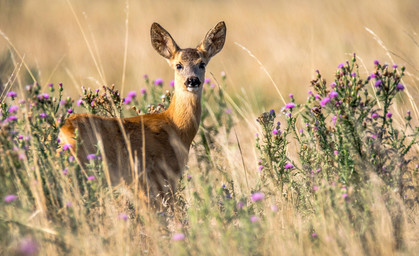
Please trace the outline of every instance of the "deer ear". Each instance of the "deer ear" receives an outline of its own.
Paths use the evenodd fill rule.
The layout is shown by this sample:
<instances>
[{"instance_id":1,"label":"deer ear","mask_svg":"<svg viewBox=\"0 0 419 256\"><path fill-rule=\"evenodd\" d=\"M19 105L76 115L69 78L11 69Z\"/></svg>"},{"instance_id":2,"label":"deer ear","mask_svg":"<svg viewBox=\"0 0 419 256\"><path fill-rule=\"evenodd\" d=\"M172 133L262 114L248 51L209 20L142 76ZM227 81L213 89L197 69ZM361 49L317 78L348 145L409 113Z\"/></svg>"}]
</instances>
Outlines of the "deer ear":
<instances>
[{"instance_id":1,"label":"deer ear","mask_svg":"<svg viewBox=\"0 0 419 256\"><path fill-rule=\"evenodd\" d=\"M202 51L206 53L208 58L210 58L217 54L223 47L225 42L226 36L226 28L225 24L222 20L213 28L208 32L203 40L198 46L197 48Z\"/></svg>"},{"instance_id":2,"label":"deer ear","mask_svg":"<svg viewBox=\"0 0 419 256\"><path fill-rule=\"evenodd\" d=\"M153 46L156 51L162 56L168 59L170 59L174 56L176 52L180 50L176 43L169 33L161 26L157 23L153 23L151 27L150 33L152 46Z\"/></svg>"}]
</instances>

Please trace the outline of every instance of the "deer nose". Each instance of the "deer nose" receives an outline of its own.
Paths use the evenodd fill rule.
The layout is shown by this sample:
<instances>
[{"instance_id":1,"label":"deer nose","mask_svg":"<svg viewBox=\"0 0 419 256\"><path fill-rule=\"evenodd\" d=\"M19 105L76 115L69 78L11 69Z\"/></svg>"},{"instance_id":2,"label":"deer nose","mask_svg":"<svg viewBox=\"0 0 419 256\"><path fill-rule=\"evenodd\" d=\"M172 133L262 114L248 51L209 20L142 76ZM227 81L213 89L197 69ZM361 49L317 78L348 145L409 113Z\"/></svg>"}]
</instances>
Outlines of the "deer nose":
<instances>
[{"instance_id":1,"label":"deer nose","mask_svg":"<svg viewBox=\"0 0 419 256\"><path fill-rule=\"evenodd\" d=\"M201 83L201 82L198 77L195 76L187 78L186 82L185 80L185 85L188 87L198 87Z\"/></svg>"}]
</instances>

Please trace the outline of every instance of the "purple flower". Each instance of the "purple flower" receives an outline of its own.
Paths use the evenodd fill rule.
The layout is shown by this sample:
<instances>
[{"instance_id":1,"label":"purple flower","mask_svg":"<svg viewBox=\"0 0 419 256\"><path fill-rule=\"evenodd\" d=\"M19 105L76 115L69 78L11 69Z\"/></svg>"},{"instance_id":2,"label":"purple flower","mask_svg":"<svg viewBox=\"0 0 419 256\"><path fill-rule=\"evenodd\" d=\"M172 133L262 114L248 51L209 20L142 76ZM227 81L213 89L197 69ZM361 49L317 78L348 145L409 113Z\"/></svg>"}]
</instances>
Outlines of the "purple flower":
<instances>
[{"instance_id":1,"label":"purple flower","mask_svg":"<svg viewBox=\"0 0 419 256\"><path fill-rule=\"evenodd\" d=\"M45 99L49 99L49 97L50 97L48 93L44 93L43 95L42 93L42 97Z\"/></svg>"},{"instance_id":2,"label":"purple flower","mask_svg":"<svg viewBox=\"0 0 419 256\"><path fill-rule=\"evenodd\" d=\"M321 101L320 103L323 108L327 103L331 102L330 101L330 98L328 97L324 97Z\"/></svg>"},{"instance_id":3,"label":"purple flower","mask_svg":"<svg viewBox=\"0 0 419 256\"><path fill-rule=\"evenodd\" d=\"M314 185L313 187L313 191L317 191L319 189L318 186Z\"/></svg>"},{"instance_id":4,"label":"purple flower","mask_svg":"<svg viewBox=\"0 0 419 256\"><path fill-rule=\"evenodd\" d=\"M343 199L345 199L349 196L348 195L347 193L343 193L342 196Z\"/></svg>"},{"instance_id":5,"label":"purple flower","mask_svg":"<svg viewBox=\"0 0 419 256\"><path fill-rule=\"evenodd\" d=\"M392 66L395 70L398 66L397 64L393 64Z\"/></svg>"},{"instance_id":6,"label":"purple flower","mask_svg":"<svg viewBox=\"0 0 419 256\"><path fill-rule=\"evenodd\" d=\"M215 84L211 84L210 86L213 90L215 88Z\"/></svg>"},{"instance_id":7,"label":"purple flower","mask_svg":"<svg viewBox=\"0 0 419 256\"><path fill-rule=\"evenodd\" d=\"M18 199L18 196L13 194L9 194L11 195L6 195L4 199L4 202L9 203L10 203Z\"/></svg>"},{"instance_id":8,"label":"purple flower","mask_svg":"<svg viewBox=\"0 0 419 256\"><path fill-rule=\"evenodd\" d=\"M356 77L356 73L354 71L351 75L352 77Z\"/></svg>"},{"instance_id":9,"label":"purple flower","mask_svg":"<svg viewBox=\"0 0 419 256\"><path fill-rule=\"evenodd\" d=\"M259 165L258 168L259 171L262 171L264 167L263 165Z\"/></svg>"},{"instance_id":10,"label":"purple flower","mask_svg":"<svg viewBox=\"0 0 419 256\"><path fill-rule=\"evenodd\" d=\"M11 113L12 113L16 112L19 108L19 107L15 105L11 105L9 108L8 112Z\"/></svg>"},{"instance_id":11,"label":"purple flower","mask_svg":"<svg viewBox=\"0 0 419 256\"><path fill-rule=\"evenodd\" d=\"M316 238L318 236L316 232L314 232L310 235L314 238Z\"/></svg>"},{"instance_id":12,"label":"purple flower","mask_svg":"<svg viewBox=\"0 0 419 256\"><path fill-rule=\"evenodd\" d=\"M13 100L16 96L17 98L17 93L13 91L11 91L7 93L7 97L11 97Z\"/></svg>"},{"instance_id":13,"label":"purple flower","mask_svg":"<svg viewBox=\"0 0 419 256\"><path fill-rule=\"evenodd\" d=\"M309 89L308 93L311 97L313 93L311 90L310 91Z\"/></svg>"},{"instance_id":14,"label":"purple flower","mask_svg":"<svg viewBox=\"0 0 419 256\"><path fill-rule=\"evenodd\" d=\"M371 118L376 119L380 116L376 113L373 113L371 116Z\"/></svg>"},{"instance_id":15,"label":"purple flower","mask_svg":"<svg viewBox=\"0 0 419 256\"><path fill-rule=\"evenodd\" d=\"M337 116L333 116L332 119L333 125L335 125L337 120Z\"/></svg>"},{"instance_id":16,"label":"purple flower","mask_svg":"<svg viewBox=\"0 0 419 256\"><path fill-rule=\"evenodd\" d=\"M374 65L379 65L379 61L378 60L374 60Z\"/></svg>"},{"instance_id":17,"label":"purple flower","mask_svg":"<svg viewBox=\"0 0 419 256\"><path fill-rule=\"evenodd\" d=\"M339 151L335 150L334 153L335 157L336 156L339 154Z\"/></svg>"},{"instance_id":18,"label":"purple flower","mask_svg":"<svg viewBox=\"0 0 419 256\"><path fill-rule=\"evenodd\" d=\"M276 130L275 128L272 132L272 134L276 135L278 132L277 128Z\"/></svg>"},{"instance_id":19,"label":"purple flower","mask_svg":"<svg viewBox=\"0 0 419 256\"><path fill-rule=\"evenodd\" d=\"M287 103L285 107L287 109L291 109L295 107L295 104L292 102L288 103Z\"/></svg>"},{"instance_id":20,"label":"purple flower","mask_svg":"<svg viewBox=\"0 0 419 256\"><path fill-rule=\"evenodd\" d=\"M269 112L270 115L275 115L275 110L273 109L272 108Z\"/></svg>"},{"instance_id":21,"label":"purple flower","mask_svg":"<svg viewBox=\"0 0 419 256\"><path fill-rule=\"evenodd\" d=\"M88 156L87 154L87 158L86 156L87 160L90 160L88 161L96 159L96 155L94 154L89 154Z\"/></svg>"},{"instance_id":22,"label":"purple flower","mask_svg":"<svg viewBox=\"0 0 419 256\"><path fill-rule=\"evenodd\" d=\"M315 97L316 100L319 100L320 99L320 95L318 94L316 94Z\"/></svg>"},{"instance_id":23,"label":"purple flower","mask_svg":"<svg viewBox=\"0 0 419 256\"><path fill-rule=\"evenodd\" d=\"M397 83L396 89L399 91L403 91L405 87L404 88L403 84L399 83L398 85Z\"/></svg>"},{"instance_id":24,"label":"purple flower","mask_svg":"<svg viewBox=\"0 0 419 256\"><path fill-rule=\"evenodd\" d=\"M232 113L232 109L228 108L225 110L226 115L227 114L231 114Z\"/></svg>"},{"instance_id":25,"label":"purple flower","mask_svg":"<svg viewBox=\"0 0 419 256\"><path fill-rule=\"evenodd\" d=\"M90 181L95 180L95 176L89 176L86 178Z\"/></svg>"},{"instance_id":26,"label":"purple flower","mask_svg":"<svg viewBox=\"0 0 419 256\"><path fill-rule=\"evenodd\" d=\"M137 94L135 91L130 91L127 96L127 97L134 98L138 95Z\"/></svg>"},{"instance_id":27,"label":"purple flower","mask_svg":"<svg viewBox=\"0 0 419 256\"><path fill-rule=\"evenodd\" d=\"M344 67L344 63L342 63L338 65L339 70L340 69Z\"/></svg>"},{"instance_id":28,"label":"purple flower","mask_svg":"<svg viewBox=\"0 0 419 256\"><path fill-rule=\"evenodd\" d=\"M259 217L255 216L251 216L250 219L251 222L258 222L260 220Z\"/></svg>"},{"instance_id":29,"label":"purple flower","mask_svg":"<svg viewBox=\"0 0 419 256\"><path fill-rule=\"evenodd\" d=\"M182 233L175 233L174 235L173 233L172 240L175 241L181 241L185 239L185 235Z\"/></svg>"},{"instance_id":30,"label":"purple flower","mask_svg":"<svg viewBox=\"0 0 419 256\"><path fill-rule=\"evenodd\" d=\"M158 86L162 86L163 84L163 79L159 78L154 81L154 85Z\"/></svg>"},{"instance_id":31,"label":"purple flower","mask_svg":"<svg viewBox=\"0 0 419 256\"><path fill-rule=\"evenodd\" d=\"M63 173L63 175L67 175L68 173L68 168L66 168L62 171Z\"/></svg>"},{"instance_id":32,"label":"purple flower","mask_svg":"<svg viewBox=\"0 0 419 256\"><path fill-rule=\"evenodd\" d=\"M286 163L284 166L284 168L288 170L294 168L294 166L290 163Z\"/></svg>"},{"instance_id":33,"label":"purple flower","mask_svg":"<svg viewBox=\"0 0 419 256\"><path fill-rule=\"evenodd\" d=\"M175 81L173 80L171 80L169 85L172 87L174 87L175 83Z\"/></svg>"},{"instance_id":34,"label":"purple flower","mask_svg":"<svg viewBox=\"0 0 419 256\"><path fill-rule=\"evenodd\" d=\"M382 81L381 80L377 80L374 85L376 87L380 87L382 83Z\"/></svg>"},{"instance_id":35,"label":"purple flower","mask_svg":"<svg viewBox=\"0 0 419 256\"><path fill-rule=\"evenodd\" d=\"M330 85L330 86L333 90L336 86L336 83L334 82L333 81Z\"/></svg>"},{"instance_id":36,"label":"purple flower","mask_svg":"<svg viewBox=\"0 0 419 256\"><path fill-rule=\"evenodd\" d=\"M264 199L265 198L265 194L261 192L257 192L251 195L251 200L254 202L256 202Z\"/></svg>"},{"instance_id":37,"label":"purple flower","mask_svg":"<svg viewBox=\"0 0 419 256\"><path fill-rule=\"evenodd\" d=\"M208 78L206 78L204 82L204 84L210 84L210 79Z\"/></svg>"},{"instance_id":38,"label":"purple flower","mask_svg":"<svg viewBox=\"0 0 419 256\"><path fill-rule=\"evenodd\" d=\"M295 96L293 94L289 94L289 98L293 99L292 98Z\"/></svg>"},{"instance_id":39,"label":"purple flower","mask_svg":"<svg viewBox=\"0 0 419 256\"><path fill-rule=\"evenodd\" d=\"M35 240L32 240L34 239L27 237L29 238L25 238L20 241L18 247L18 251L19 255L37 255L39 250L38 245Z\"/></svg>"},{"instance_id":40,"label":"purple flower","mask_svg":"<svg viewBox=\"0 0 419 256\"><path fill-rule=\"evenodd\" d=\"M75 160L74 156L70 155L72 156L69 156L68 160L69 162L73 162ZM71 148L71 145L70 146ZM64 150L64 147L63 148Z\"/></svg>"},{"instance_id":41,"label":"purple flower","mask_svg":"<svg viewBox=\"0 0 419 256\"><path fill-rule=\"evenodd\" d=\"M66 208L67 207L69 208L73 206L72 202L67 202L66 204Z\"/></svg>"},{"instance_id":42,"label":"purple flower","mask_svg":"<svg viewBox=\"0 0 419 256\"><path fill-rule=\"evenodd\" d=\"M63 152L64 151L68 150L73 147L72 146L71 144L64 144L62 148Z\"/></svg>"},{"instance_id":43,"label":"purple flower","mask_svg":"<svg viewBox=\"0 0 419 256\"><path fill-rule=\"evenodd\" d=\"M19 120L18 119L16 116L12 115L8 117L7 120L7 121L11 122Z\"/></svg>"},{"instance_id":44,"label":"purple flower","mask_svg":"<svg viewBox=\"0 0 419 256\"><path fill-rule=\"evenodd\" d=\"M145 75L144 73L143 78L147 80L148 79L149 79L148 75L146 73Z\"/></svg>"},{"instance_id":45,"label":"purple flower","mask_svg":"<svg viewBox=\"0 0 419 256\"><path fill-rule=\"evenodd\" d=\"M224 78L226 77L226 74L223 70L221 73L221 77Z\"/></svg>"},{"instance_id":46,"label":"purple flower","mask_svg":"<svg viewBox=\"0 0 419 256\"><path fill-rule=\"evenodd\" d=\"M143 88L140 90L140 94L143 95L145 95L147 91L145 90L147 89Z\"/></svg>"},{"instance_id":47,"label":"purple flower","mask_svg":"<svg viewBox=\"0 0 419 256\"><path fill-rule=\"evenodd\" d=\"M274 212L276 212L278 209L277 205L273 204L272 206L271 204L271 210Z\"/></svg>"},{"instance_id":48,"label":"purple flower","mask_svg":"<svg viewBox=\"0 0 419 256\"><path fill-rule=\"evenodd\" d=\"M126 99L125 97L123 103L126 105L131 103L132 99L133 98L128 97Z\"/></svg>"},{"instance_id":49,"label":"purple flower","mask_svg":"<svg viewBox=\"0 0 419 256\"><path fill-rule=\"evenodd\" d=\"M44 118L48 117L48 114L43 112L39 114L39 117Z\"/></svg>"},{"instance_id":50,"label":"purple flower","mask_svg":"<svg viewBox=\"0 0 419 256\"><path fill-rule=\"evenodd\" d=\"M338 96L338 93L337 92L333 90L333 91L330 92L329 96L330 98L334 98Z\"/></svg>"},{"instance_id":51,"label":"purple flower","mask_svg":"<svg viewBox=\"0 0 419 256\"><path fill-rule=\"evenodd\" d=\"M48 87L52 88L53 87L53 83L49 83L48 86Z\"/></svg>"},{"instance_id":52,"label":"purple flower","mask_svg":"<svg viewBox=\"0 0 419 256\"><path fill-rule=\"evenodd\" d=\"M391 118L392 117L392 113L390 112L389 111L386 115L387 118Z\"/></svg>"},{"instance_id":53,"label":"purple flower","mask_svg":"<svg viewBox=\"0 0 419 256\"><path fill-rule=\"evenodd\" d=\"M376 78L376 74L374 73L369 76L371 78Z\"/></svg>"},{"instance_id":54,"label":"purple flower","mask_svg":"<svg viewBox=\"0 0 419 256\"><path fill-rule=\"evenodd\" d=\"M120 213L118 216L118 219L126 221L127 219L128 221L128 215L124 213Z\"/></svg>"},{"instance_id":55,"label":"purple flower","mask_svg":"<svg viewBox=\"0 0 419 256\"><path fill-rule=\"evenodd\" d=\"M77 102L77 106L79 106L83 104L83 100L79 99Z\"/></svg>"},{"instance_id":56,"label":"purple flower","mask_svg":"<svg viewBox=\"0 0 419 256\"><path fill-rule=\"evenodd\" d=\"M236 206L238 210L239 209L242 209L244 207L244 203L240 201L239 201Z\"/></svg>"},{"instance_id":57,"label":"purple flower","mask_svg":"<svg viewBox=\"0 0 419 256\"><path fill-rule=\"evenodd\" d=\"M69 114L73 113L73 111L70 107L67 111Z\"/></svg>"}]
</instances>

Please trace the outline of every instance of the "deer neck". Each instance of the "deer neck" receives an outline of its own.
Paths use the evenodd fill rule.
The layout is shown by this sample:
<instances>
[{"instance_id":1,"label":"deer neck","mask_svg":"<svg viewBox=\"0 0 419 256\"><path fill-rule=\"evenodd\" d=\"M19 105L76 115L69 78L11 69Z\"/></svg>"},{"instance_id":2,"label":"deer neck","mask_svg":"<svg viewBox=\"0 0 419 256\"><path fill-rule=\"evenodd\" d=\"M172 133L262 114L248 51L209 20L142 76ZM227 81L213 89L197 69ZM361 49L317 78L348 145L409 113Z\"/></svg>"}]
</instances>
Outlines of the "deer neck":
<instances>
[{"instance_id":1,"label":"deer neck","mask_svg":"<svg viewBox=\"0 0 419 256\"><path fill-rule=\"evenodd\" d=\"M171 120L179 134L181 140L187 149L189 149L190 145L196 134L199 128L200 121L201 115L201 93L193 93L181 90L177 90L174 94L171 102L169 107L166 112L168 116Z\"/></svg>"}]
</instances>

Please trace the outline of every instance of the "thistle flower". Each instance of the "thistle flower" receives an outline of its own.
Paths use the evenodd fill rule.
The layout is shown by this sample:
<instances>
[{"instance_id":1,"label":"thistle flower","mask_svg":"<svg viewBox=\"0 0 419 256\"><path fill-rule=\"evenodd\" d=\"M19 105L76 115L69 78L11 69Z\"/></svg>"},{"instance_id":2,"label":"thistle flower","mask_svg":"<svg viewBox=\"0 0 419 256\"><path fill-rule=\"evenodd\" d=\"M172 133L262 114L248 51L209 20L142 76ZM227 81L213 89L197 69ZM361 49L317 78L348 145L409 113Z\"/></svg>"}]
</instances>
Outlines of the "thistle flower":
<instances>
[{"instance_id":1,"label":"thistle flower","mask_svg":"<svg viewBox=\"0 0 419 256\"><path fill-rule=\"evenodd\" d=\"M39 114L40 119L41 118L45 118L48 117L48 114L43 112Z\"/></svg>"},{"instance_id":2,"label":"thistle flower","mask_svg":"<svg viewBox=\"0 0 419 256\"><path fill-rule=\"evenodd\" d=\"M123 104L127 105L131 103L132 99L133 98L127 97L125 98L124 99Z\"/></svg>"},{"instance_id":3,"label":"thistle flower","mask_svg":"<svg viewBox=\"0 0 419 256\"><path fill-rule=\"evenodd\" d=\"M320 103L323 108L327 103L331 102L330 101L330 98L328 97L324 97L321 101Z\"/></svg>"},{"instance_id":4,"label":"thistle flower","mask_svg":"<svg viewBox=\"0 0 419 256\"><path fill-rule=\"evenodd\" d=\"M89 176L86 178L90 181L97 179L94 177L96 176Z\"/></svg>"},{"instance_id":5,"label":"thistle flower","mask_svg":"<svg viewBox=\"0 0 419 256\"><path fill-rule=\"evenodd\" d=\"M91 160L97 159L95 158L97 157L96 154L89 154L89 156L88 154L86 158L88 158L86 159L90 161Z\"/></svg>"},{"instance_id":6,"label":"thistle flower","mask_svg":"<svg viewBox=\"0 0 419 256\"><path fill-rule=\"evenodd\" d=\"M147 89L143 88L140 90L140 94L143 95L145 95L147 91L145 90Z\"/></svg>"},{"instance_id":7,"label":"thistle flower","mask_svg":"<svg viewBox=\"0 0 419 256\"><path fill-rule=\"evenodd\" d=\"M255 216L251 216L250 219L251 222L258 222L260 220L259 217Z\"/></svg>"},{"instance_id":8,"label":"thistle flower","mask_svg":"<svg viewBox=\"0 0 419 256\"><path fill-rule=\"evenodd\" d=\"M389 111L386 115L387 118L391 118L392 117L392 113L390 112Z\"/></svg>"},{"instance_id":9,"label":"thistle flower","mask_svg":"<svg viewBox=\"0 0 419 256\"><path fill-rule=\"evenodd\" d=\"M334 98L338 96L338 93L337 92L333 90L333 91L330 92L329 95L330 98Z\"/></svg>"},{"instance_id":10,"label":"thistle flower","mask_svg":"<svg viewBox=\"0 0 419 256\"><path fill-rule=\"evenodd\" d=\"M376 113L373 113L371 116L371 118L376 119L380 116Z\"/></svg>"},{"instance_id":11,"label":"thistle flower","mask_svg":"<svg viewBox=\"0 0 419 256\"><path fill-rule=\"evenodd\" d=\"M80 98L77 102L77 106L79 106L83 104L83 100L81 99Z\"/></svg>"},{"instance_id":12,"label":"thistle flower","mask_svg":"<svg viewBox=\"0 0 419 256\"><path fill-rule=\"evenodd\" d=\"M18 251L19 255L37 255L39 250L38 245L36 241L29 237L21 240L18 245Z\"/></svg>"},{"instance_id":13,"label":"thistle flower","mask_svg":"<svg viewBox=\"0 0 419 256\"><path fill-rule=\"evenodd\" d=\"M395 70L398 66L397 64L393 64L392 66Z\"/></svg>"},{"instance_id":14,"label":"thistle flower","mask_svg":"<svg viewBox=\"0 0 419 256\"><path fill-rule=\"evenodd\" d=\"M173 80L171 80L169 85L172 87L174 87L175 83L175 81Z\"/></svg>"},{"instance_id":15,"label":"thistle flower","mask_svg":"<svg viewBox=\"0 0 419 256\"><path fill-rule=\"evenodd\" d=\"M181 241L185 239L185 235L182 233L175 233L174 235L173 233L172 240L175 241Z\"/></svg>"},{"instance_id":16,"label":"thistle flower","mask_svg":"<svg viewBox=\"0 0 419 256\"><path fill-rule=\"evenodd\" d=\"M313 191L317 191L319 189L318 186L314 185L313 187Z\"/></svg>"},{"instance_id":17,"label":"thistle flower","mask_svg":"<svg viewBox=\"0 0 419 256\"><path fill-rule=\"evenodd\" d=\"M278 209L277 205L273 204L272 206L271 204L271 211L276 212Z\"/></svg>"},{"instance_id":18,"label":"thistle flower","mask_svg":"<svg viewBox=\"0 0 419 256\"><path fill-rule=\"evenodd\" d=\"M239 209L242 209L244 207L244 203L240 201L239 201L236 206L238 210Z\"/></svg>"},{"instance_id":19,"label":"thistle flower","mask_svg":"<svg viewBox=\"0 0 419 256\"><path fill-rule=\"evenodd\" d=\"M374 65L379 65L379 61L378 60L374 60Z\"/></svg>"},{"instance_id":20,"label":"thistle flower","mask_svg":"<svg viewBox=\"0 0 419 256\"><path fill-rule=\"evenodd\" d=\"M7 97L11 97L13 100L16 96L17 98L17 93L13 91L9 91L7 94Z\"/></svg>"},{"instance_id":21,"label":"thistle flower","mask_svg":"<svg viewBox=\"0 0 419 256\"><path fill-rule=\"evenodd\" d=\"M72 112L73 114L73 109L69 108L67 111L67 113L71 114Z\"/></svg>"},{"instance_id":22,"label":"thistle flower","mask_svg":"<svg viewBox=\"0 0 419 256\"><path fill-rule=\"evenodd\" d=\"M261 192L257 192L251 195L251 200L254 202L256 202L264 199L265 198L265 194Z\"/></svg>"},{"instance_id":23,"label":"thistle flower","mask_svg":"<svg viewBox=\"0 0 419 256\"><path fill-rule=\"evenodd\" d=\"M15 105L11 105L8 110L9 113L15 113L19 108L19 107Z\"/></svg>"},{"instance_id":24,"label":"thistle flower","mask_svg":"<svg viewBox=\"0 0 419 256\"><path fill-rule=\"evenodd\" d=\"M227 114L231 114L232 113L232 109L228 108L225 110L226 115Z\"/></svg>"},{"instance_id":25,"label":"thistle flower","mask_svg":"<svg viewBox=\"0 0 419 256\"><path fill-rule=\"evenodd\" d=\"M259 171L262 171L264 167L263 165L259 165L258 168Z\"/></svg>"},{"instance_id":26,"label":"thistle flower","mask_svg":"<svg viewBox=\"0 0 419 256\"><path fill-rule=\"evenodd\" d=\"M124 213L120 213L118 216L118 219L126 221L128 220L128 215Z\"/></svg>"},{"instance_id":27,"label":"thistle flower","mask_svg":"<svg viewBox=\"0 0 419 256\"><path fill-rule=\"evenodd\" d=\"M13 194L9 194L11 195L6 195L4 198L4 202L9 203L10 203L18 199L18 196Z\"/></svg>"},{"instance_id":28,"label":"thistle flower","mask_svg":"<svg viewBox=\"0 0 419 256\"><path fill-rule=\"evenodd\" d=\"M158 86L162 86L163 84L163 79L159 78L154 81L154 85Z\"/></svg>"},{"instance_id":29,"label":"thistle flower","mask_svg":"<svg viewBox=\"0 0 419 256\"><path fill-rule=\"evenodd\" d=\"M128 97L132 98L136 98L137 94L135 91L130 91L127 96Z\"/></svg>"},{"instance_id":30,"label":"thistle flower","mask_svg":"<svg viewBox=\"0 0 419 256\"><path fill-rule=\"evenodd\" d=\"M204 84L210 84L210 80L211 79L207 78L204 80Z\"/></svg>"},{"instance_id":31,"label":"thistle flower","mask_svg":"<svg viewBox=\"0 0 419 256\"><path fill-rule=\"evenodd\" d=\"M62 148L63 152L64 151L68 150L73 147L72 146L71 144L64 144Z\"/></svg>"},{"instance_id":32,"label":"thistle flower","mask_svg":"<svg viewBox=\"0 0 419 256\"><path fill-rule=\"evenodd\" d=\"M294 168L294 167L291 163L287 163L284 165L284 169L288 170Z\"/></svg>"},{"instance_id":33,"label":"thistle flower","mask_svg":"<svg viewBox=\"0 0 419 256\"><path fill-rule=\"evenodd\" d=\"M289 98L293 99L292 98L295 96L293 94L289 94Z\"/></svg>"},{"instance_id":34,"label":"thistle flower","mask_svg":"<svg viewBox=\"0 0 419 256\"><path fill-rule=\"evenodd\" d=\"M334 82L333 81L330 85L330 86L333 90L336 86L336 83Z\"/></svg>"},{"instance_id":35,"label":"thistle flower","mask_svg":"<svg viewBox=\"0 0 419 256\"><path fill-rule=\"evenodd\" d=\"M272 132L273 135L277 135L278 131L277 129L274 129Z\"/></svg>"},{"instance_id":36,"label":"thistle flower","mask_svg":"<svg viewBox=\"0 0 419 256\"><path fill-rule=\"evenodd\" d=\"M396 89L399 91L403 91L405 87L404 88L403 84L399 83L398 85L397 83Z\"/></svg>"},{"instance_id":37,"label":"thistle flower","mask_svg":"<svg viewBox=\"0 0 419 256\"><path fill-rule=\"evenodd\" d=\"M296 105L292 102L288 103L285 105L286 110L287 109L293 109L295 106Z\"/></svg>"},{"instance_id":38,"label":"thistle flower","mask_svg":"<svg viewBox=\"0 0 419 256\"><path fill-rule=\"evenodd\" d=\"M374 85L376 88L379 87L381 87L382 81L381 80L377 80Z\"/></svg>"},{"instance_id":39,"label":"thistle flower","mask_svg":"<svg viewBox=\"0 0 419 256\"><path fill-rule=\"evenodd\" d=\"M344 63L342 63L338 65L338 68L341 69L344 67Z\"/></svg>"}]
</instances>

